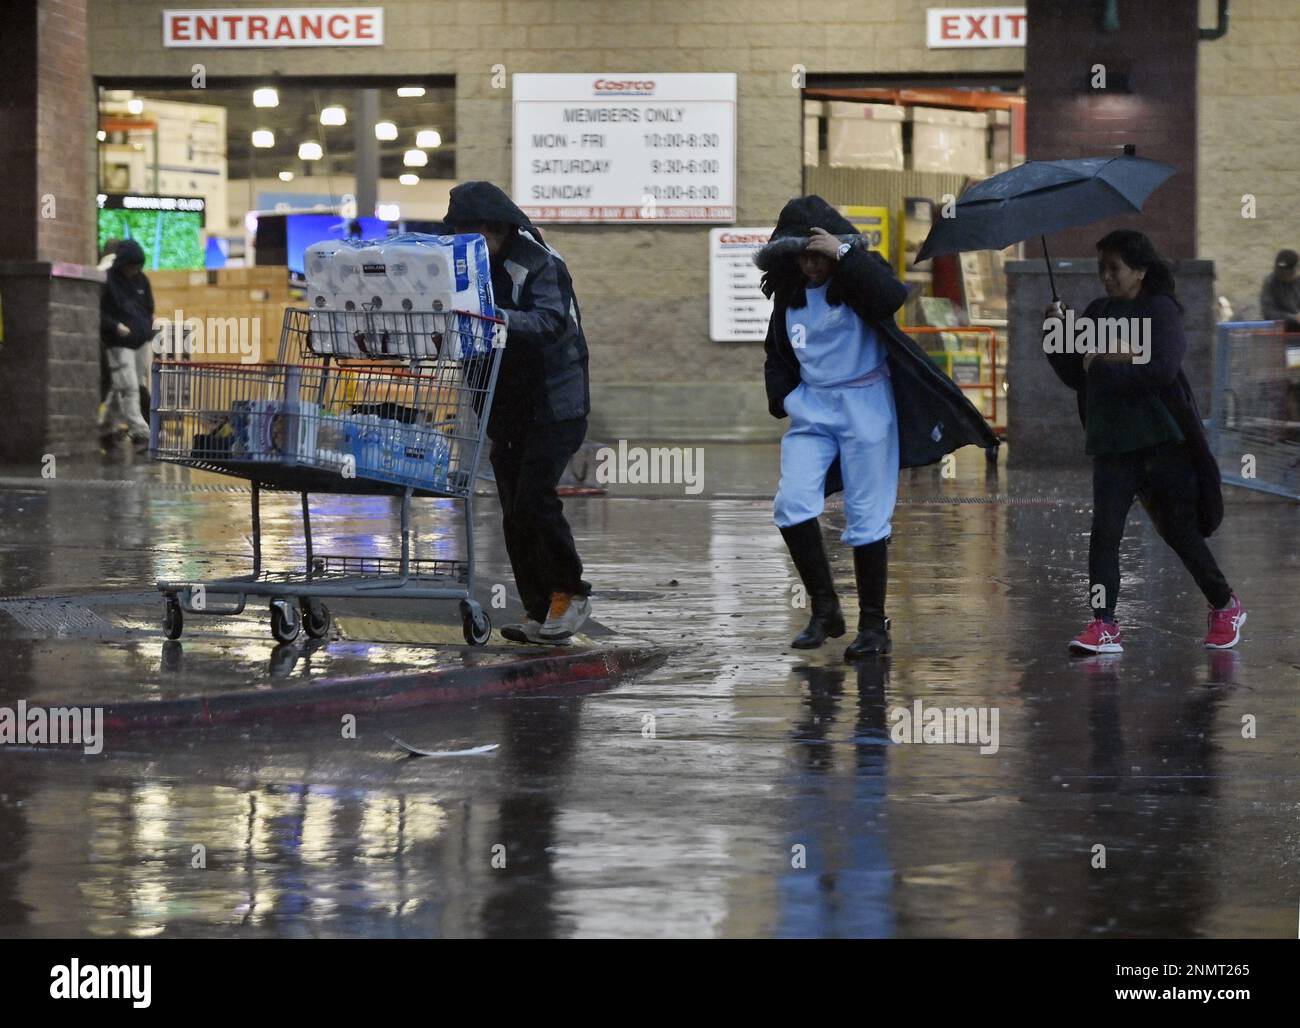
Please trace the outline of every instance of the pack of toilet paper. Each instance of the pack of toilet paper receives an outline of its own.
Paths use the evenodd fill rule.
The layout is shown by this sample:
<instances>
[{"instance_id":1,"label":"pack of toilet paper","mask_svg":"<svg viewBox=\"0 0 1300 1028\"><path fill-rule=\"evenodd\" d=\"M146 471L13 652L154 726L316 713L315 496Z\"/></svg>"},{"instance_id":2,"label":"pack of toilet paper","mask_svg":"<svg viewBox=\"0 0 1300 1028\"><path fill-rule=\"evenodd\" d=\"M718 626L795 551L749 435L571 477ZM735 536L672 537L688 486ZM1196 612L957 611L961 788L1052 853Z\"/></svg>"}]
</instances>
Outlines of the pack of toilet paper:
<instances>
[{"instance_id":1,"label":"pack of toilet paper","mask_svg":"<svg viewBox=\"0 0 1300 1028\"><path fill-rule=\"evenodd\" d=\"M317 319L323 334L316 343L328 342L331 352L346 356L402 355L428 357L439 355L460 359L468 352L482 352L492 346L487 326L473 319L453 316L452 311L491 317L495 316L489 256L483 236L466 234L439 236L409 232L380 241L346 243L335 240L307 247L305 266L313 311L347 311L342 319L323 314ZM430 319L419 315L430 313L448 316Z\"/></svg>"}]
</instances>

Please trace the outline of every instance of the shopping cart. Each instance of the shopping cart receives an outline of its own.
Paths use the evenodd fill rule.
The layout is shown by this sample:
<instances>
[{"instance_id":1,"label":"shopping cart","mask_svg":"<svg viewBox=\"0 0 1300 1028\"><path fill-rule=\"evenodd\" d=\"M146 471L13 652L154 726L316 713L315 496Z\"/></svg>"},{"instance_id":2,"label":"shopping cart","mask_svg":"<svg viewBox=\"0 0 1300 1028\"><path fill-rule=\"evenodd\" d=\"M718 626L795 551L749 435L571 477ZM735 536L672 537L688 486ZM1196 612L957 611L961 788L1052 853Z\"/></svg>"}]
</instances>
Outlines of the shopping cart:
<instances>
[{"instance_id":1,"label":"shopping cart","mask_svg":"<svg viewBox=\"0 0 1300 1028\"><path fill-rule=\"evenodd\" d=\"M470 645L483 645L491 635L491 620L474 597L473 495L505 335L500 321L459 312L287 310L276 363L240 364L158 360L152 369L150 453L153 459L247 479L251 483L252 573L206 581L158 580L165 606L164 629L169 640L181 637L185 614L232 615L242 613L249 597L270 598L271 633L280 643L295 640L303 629L312 639L327 636L332 622L325 598L357 597L459 600L464 637ZM369 554L318 554L313 547L309 498L310 493L400 496L400 557ZM300 492L305 566L276 573L263 568L259 495L264 489ZM426 558L411 552L411 500L417 496L459 500L464 516L464 553Z\"/></svg>"}]
</instances>

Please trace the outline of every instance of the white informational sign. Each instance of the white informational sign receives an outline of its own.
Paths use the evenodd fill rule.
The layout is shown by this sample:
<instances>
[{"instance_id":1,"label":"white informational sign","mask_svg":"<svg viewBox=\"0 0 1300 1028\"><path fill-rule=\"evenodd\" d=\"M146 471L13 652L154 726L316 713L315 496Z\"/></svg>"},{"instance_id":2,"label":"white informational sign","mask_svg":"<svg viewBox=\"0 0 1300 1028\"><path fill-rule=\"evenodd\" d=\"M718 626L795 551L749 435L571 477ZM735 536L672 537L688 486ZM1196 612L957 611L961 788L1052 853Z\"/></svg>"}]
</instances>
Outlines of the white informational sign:
<instances>
[{"instance_id":1,"label":"white informational sign","mask_svg":"<svg viewBox=\"0 0 1300 1028\"><path fill-rule=\"evenodd\" d=\"M736 134L736 76L732 73L682 74L514 74L513 79L513 199L530 218L539 222L730 222L735 220Z\"/></svg>"},{"instance_id":2,"label":"white informational sign","mask_svg":"<svg viewBox=\"0 0 1300 1028\"><path fill-rule=\"evenodd\" d=\"M1026 39L1026 8L1022 7L983 7L931 8L927 10L927 44L929 48L1024 47Z\"/></svg>"},{"instance_id":3,"label":"white informational sign","mask_svg":"<svg viewBox=\"0 0 1300 1028\"><path fill-rule=\"evenodd\" d=\"M753 264L753 255L770 239L774 228L716 228L710 231L710 338L714 341L763 341L774 304L760 290L761 271Z\"/></svg>"},{"instance_id":4,"label":"white informational sign","mask_svg":"<svg viewBox=\"0 0 1300 1028\"><path fill-rule=\"evenodd\" d=\"M163 10L164 47L240 48L253 47L350 46L383 46L383 7L304 7L300 8L252 8Z\"/></svg>"}]
</instances>

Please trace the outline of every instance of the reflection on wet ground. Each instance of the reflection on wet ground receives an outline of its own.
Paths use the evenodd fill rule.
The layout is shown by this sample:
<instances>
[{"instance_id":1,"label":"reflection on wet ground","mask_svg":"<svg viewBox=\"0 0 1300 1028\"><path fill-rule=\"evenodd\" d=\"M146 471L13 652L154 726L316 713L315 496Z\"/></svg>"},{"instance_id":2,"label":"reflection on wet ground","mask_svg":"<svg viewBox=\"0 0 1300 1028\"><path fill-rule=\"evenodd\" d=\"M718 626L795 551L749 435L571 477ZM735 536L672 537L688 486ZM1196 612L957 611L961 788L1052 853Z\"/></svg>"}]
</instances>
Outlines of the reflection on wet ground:
<instances>
[{"instance_id":1,"label":"reflection on wet ground","mask_svg":"<svg viewBox=\"0 0 1300 1028\"><path fill-rule=\"evenodd\" d=\"M1193 585L1138 512L1125 542L1124 655L1071 661L1063 645L1083 621L1088 517L1083 473L985 476L981 454L962 455L958 480L906 473L891 558L894 657L853 669L840 662L844 639L810 655L787 649L803 613L791 607L793 573L761 495L775 483L772 448L707 447L719 484L703 496L567 500L602 619L612 631L672 649L667 664L646 676L586 694L549 693L362 720L352 740L333 721L140 739L103 756L0 751L0 932L5 935L558 936L1291 936L1300 895L1300 647L1295 622L1300 514L1291 504L1235 499L1213 547L1251 612L1241 650L1210 654L1200 648L1205 609ZM186 689L186 684L278 679L264 612L188 627L181 649L163 647L151 585L156 574L207 575L209 553L246 554L246 494L185 485L170 469L115 470L152 485L0 489L0 594L73 595L104 624L50 639L0 615L6 670L0 701ZM348 639L281 656L292 678L417 666L447 658L436 648ZM931 706L997 710L998 748L893 742L897 710ZM362 549L391 529L390 501L322 500L317 539ZM480 504L480 558L486 589L506 573L492 501ZM296 549L296 508L288 498L263 504L268 531L284 555ZM422 539L455 543L454 518L431 505L418 515ZM436 751L499 745L473 756L406 758L387 735ZM831 540L837 575L851 597L851 555ZM993 493L1007 503L938 502Z\"/></svg>"}]
</instances>

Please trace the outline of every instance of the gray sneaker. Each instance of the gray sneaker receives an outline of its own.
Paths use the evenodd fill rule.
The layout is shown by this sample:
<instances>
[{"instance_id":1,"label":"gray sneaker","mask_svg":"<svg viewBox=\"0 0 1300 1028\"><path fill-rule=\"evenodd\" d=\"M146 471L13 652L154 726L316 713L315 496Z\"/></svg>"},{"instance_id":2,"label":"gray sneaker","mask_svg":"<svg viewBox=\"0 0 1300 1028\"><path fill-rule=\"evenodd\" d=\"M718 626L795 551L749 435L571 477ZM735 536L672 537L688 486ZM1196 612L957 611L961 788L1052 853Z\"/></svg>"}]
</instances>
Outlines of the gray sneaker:
<instances>
[{"instance_id":1,"label":"gray sneaker","mask_svg":"<svg viewBox=\"0 0 1300 1028\"><path fill-rule=\"evenodd\" d=\"M541 639L550 642L554 642L567 640L578 631L590 616L591 604L589 597L570 594L554 593L547 619L540 632Z\"/></svg>"},{"instance_id":2,"label":"gray sneaker","mask_svg":"<svg viewBox=\"0 0 1300 1028\"><path fill-rule=\"evenodd\" d=\"M541 637L542 623L529 619L521 623L516 623L503 626L500 630L500 634L506 639L514 642L544 645L548 644L546 640Z\"/></svg>"}]
</instances>

